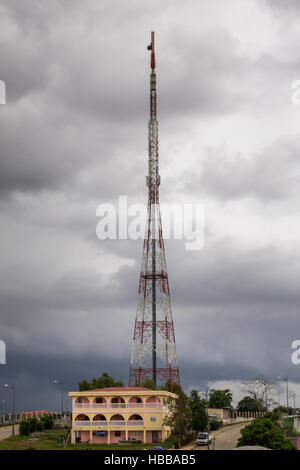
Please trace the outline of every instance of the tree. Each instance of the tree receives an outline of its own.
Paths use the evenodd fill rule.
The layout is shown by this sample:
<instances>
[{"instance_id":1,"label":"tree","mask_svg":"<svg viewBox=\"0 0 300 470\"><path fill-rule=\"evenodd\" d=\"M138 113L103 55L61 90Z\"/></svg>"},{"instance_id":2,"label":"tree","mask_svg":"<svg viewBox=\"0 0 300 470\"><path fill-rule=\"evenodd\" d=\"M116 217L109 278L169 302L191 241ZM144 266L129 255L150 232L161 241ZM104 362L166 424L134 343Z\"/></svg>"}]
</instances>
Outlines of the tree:
<instances>
[{"instance_id":1,"label":"tree","mask_svg":"<svg viewBox=\"0 0 300 470\"><path fill-rule=\"evenodd\" d=\"M52 415L51 414L47 414L41 417L41 422L43 426L44 429L53 429L54 425L54 420Z\"/></svg>"},{"instance_id":2,"label":"tree","mask_svg":"<svg viewBox=\"0 0 300 470\"><path fill-rule=\"evenodd\" d=\"M232 398L232 394L229 389L221 390L212 389L210 390L209 399L209 407L214 408L224 408L231 407Z\"/></svg>"},{"instance_id":3,"label":"tree","mask_svg":"<svg viewBox=\"0 0 300 470\"><path fill-rule=\"evenodd\" d=\"M247 381L241 383L244 385L244 391L252 398L257 402L258 406L258 411L265 411L268 407L268 395L270 391L274 388L274 382L268 379L263 376L259 376L250 379Z\"/></svg>"},{"instance_id":4,"label":"tree","mask_svg":"<svg viewBox=\"0 0 300 470\"><path fill-rule=\"evenodd\" d=\"M283 432L275 423L273 419L262 417L254 419L251 423L241 430L241 436L238 441L237 447L249 445L256 445L265 447L269 449L284 450L295 450L296 448L294 444L289 440L285 438Z\"/></svg>"},{"instance_id":5,"label":"tree","mask_svg":"<svg viewBox=\"0 0 300 470\"><path fill-rule=\"evenodd\" d=\"M183 395L182 394L186 397L181 387L181 386L176 383L172 383L170 382L172 381L168 380L165 385L161 385L160 389L168 391L178 395L179 396Z\"/></svg>"},{"instance_id":6,"label":"tree","mask_svg":"<svg viewBox=\"0 0 300 470\"><path fill-rule=\"evenodd\" d=\"M154 381L152 379L148 378L144 380L141 385L142 387L151 389L152 390L156 390L156 386ZM139 384L136 385L139 386Z\"/></svg>"},{"instance_id":7,"label":"tree","mask_svg":"<svg viewBox=\"0 0 300 470\"><path fill-rule=\"evenodd\" d=\"M259 404L256 399L249 396L246 396L238 403L237 410L243 412L248 411L257 412L255 411L260 411L260 407Z\"/></svg>"},{"instance_id":8,"label":"tree","mask_svg":"<svg viewBox=\"0 0 300 470\"><path fill-rule=\"evenodd\" d=\"M170 398L168 402L169 408L171 413L164 418L164 424L171 427L172 431L172 435L177 438L178 441L185 438L189 433L191 426L191 411L188 405L188 398L181 388L177 383L176 386L176 393L179 397L175 400Z\"/></svg>"},{"instance_id":9,"label":"tree","mask_svg":"<svg viewBox=\"0 0 300 470\"><path fill-rule=\"evenodd\" d=\"M199 431L205 431L207 424L207 415L204 400L201 399L197 390L192 390L188 399L188 405L191 412L191 429Z\"/></svg>"},{"instance_id":10,"label":"tree","mask_svg":"<svg viewBox=\"0 0 300 470\"><path fill-rule=\"evenodd\" d=\"M20 423L19 430L19 434L25 436L29 435L30 433L30 421L28 420L23 419Z\"/></svg>"},{"instance_id":11,"label":"tree","mask_svg":"<svg viewBox=\"0 0 300 470\"><path fill-rule=\"evenodd\" d=\"M32 433L36 431L37 427L37 418L34 417L30 419L30 423L29 427L30 433Z\"/></svg>"},{"instance_id":12,"label":"tree","mask_svg":"<svg viewBox=\"0 0 300 470\"><path fill-rule=\"evenodd\" d=\"M79 383L79 391L84 391L89 390L106 388L111 387L123 387L124 385L122 381L121 380L117 381L116 381L110 376L109 376L107 372L103 372L101 377L96 378L94 377L91 382L87 382L86 379Z\"/></svg>"}]
</instances>

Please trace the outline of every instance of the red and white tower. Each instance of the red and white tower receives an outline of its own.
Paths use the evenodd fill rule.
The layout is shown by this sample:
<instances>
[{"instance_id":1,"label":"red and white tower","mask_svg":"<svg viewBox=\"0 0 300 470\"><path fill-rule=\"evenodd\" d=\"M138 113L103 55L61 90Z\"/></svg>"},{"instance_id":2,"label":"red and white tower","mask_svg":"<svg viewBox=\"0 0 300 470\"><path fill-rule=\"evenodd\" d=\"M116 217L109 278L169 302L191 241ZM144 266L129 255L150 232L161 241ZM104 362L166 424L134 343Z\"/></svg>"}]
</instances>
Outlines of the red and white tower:
<instances>
[{"instance_id":1,"label":"red and white tower","mask_svg":"<svg viewBox=\"0 0 300 470\"><path fill-rule=\"evenodd\" d=\"M160 182L159 169L158 146L157 97L156 88L155 55L154 32L151 32L151 44L147 47L151 52L150 97L150 115L148 127L148 156L148 175L146 179L148 190L148 204L146 229L143 247L142 263L138 291L138 300L133 339L129 379L129 387L138 384L142 384L145 379L150 378L154 381L156 385L168 382L180 384L179 373L169 289L159 203L159 188Z\"/></svg>"}]
</instances>

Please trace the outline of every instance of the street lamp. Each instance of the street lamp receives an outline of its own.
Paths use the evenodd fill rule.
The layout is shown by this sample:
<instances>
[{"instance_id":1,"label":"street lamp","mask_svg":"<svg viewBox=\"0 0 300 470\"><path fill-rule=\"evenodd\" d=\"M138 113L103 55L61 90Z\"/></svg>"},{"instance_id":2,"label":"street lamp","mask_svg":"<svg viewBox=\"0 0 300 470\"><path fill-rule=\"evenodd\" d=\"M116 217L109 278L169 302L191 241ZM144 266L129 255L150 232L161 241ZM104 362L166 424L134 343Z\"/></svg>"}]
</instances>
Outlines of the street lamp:
<instances>
[{"instance_id":1,"label":"street lamp","mask_svg":"<svg viewBox=\"0 0 300 470\"><path fill-rule=\"evenodd\" d=\"M0 409L4 410L3 409L3 406L5 402L5 400L1 400L0 403Z\"/></svg>"},{"instance_id":2,"label":"street lamp","mask_svg":"<svg viewBox=\"0 0 300 470\"><path fill-rule=\"evenodd\" d=\"M15 384L11 385L7 384L4 384L4 387L9 388L11 388L13 392L13 396L12 411L12 419L13 417L12 424L12 435L14 438L15 434Z\"/></svg>"},{"instance_id":3,"label":"street lamp","mask_svg":"<svg viewBox=\"0 0 300 470\"><path fill-rule=\"evenodd\" d=\"M287 410L289 407L289 399L288 384L288 376L284 377L278 377L279 380L282 380L286 382L286 394Z\"/></svg>"},{"instance_id":4,"label":"street lamp","mask_svg":"<svg viewBox=\"0 0 300 470\"><path fill-rule=\"evenodd\" d=\"M296 413L296 393L293 393L294 405L294 416Z\"/></svg>"},{"instance_id":5,"label":"street lamp","mask_svg":"<svg viewBox=\"0 0 300 470\"><path fill-rule=\"evenodd\" d=\"M64 382L63 379L59 380L60 379L53 379L52 381L57 384L61 386L61 420L63 417L63 404L64 394L64 390L63 386Z\"/></svg>"}]
</instances>

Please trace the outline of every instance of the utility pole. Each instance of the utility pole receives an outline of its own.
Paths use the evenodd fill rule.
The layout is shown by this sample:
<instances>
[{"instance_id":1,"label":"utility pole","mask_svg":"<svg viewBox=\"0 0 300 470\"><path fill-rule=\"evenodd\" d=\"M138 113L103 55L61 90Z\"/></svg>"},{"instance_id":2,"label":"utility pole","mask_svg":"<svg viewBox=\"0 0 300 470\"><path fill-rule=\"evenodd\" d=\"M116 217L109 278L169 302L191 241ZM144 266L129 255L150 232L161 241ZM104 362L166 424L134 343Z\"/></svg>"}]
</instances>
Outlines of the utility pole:
<instances>
[{"instance_id":1,"label":"utility pole","mask_svg":"<svg viewBox=\"0 0 300 470\"><path fill-rule=\"evenodd\" d=\"M289 407L289 396L288 381L288 376L284 377L279 377L277 378L286 382L286 398L287 410Z\"/></svg>"},{"instance_id":2,"label":"utility pole","mask_svg":"<svg viewBox=\"0 0 300 470\"><path fill-rule=\"evenodd\" d=\"M63 408L64 394L64 380L62 379L53 379L52 381L57 384L61 386L61 419L63 419L63 412L64 406Z\"/></svg>"},{"instance_id":3,"label":"utility pole","mask_svg":"<svg viewBox=\"0 0 300 470\"><path fill-rule=\"evenodd\" d=\"M294 407L294 416L296 413L296 393L293 393Z\"/></svg>"},{"instance_id":4,"label":"utility pole","mask_svg":"<svg viewBox=\"0 0 300 470\"><path fill-rule=\"evenodd\" d=\"M4 384L5 387L13 389L12 390L12 394L13 392L12 399L12 435L14 438L15 434L15 384L11 385L7 384Z\"/></svg>"}]
</instances>

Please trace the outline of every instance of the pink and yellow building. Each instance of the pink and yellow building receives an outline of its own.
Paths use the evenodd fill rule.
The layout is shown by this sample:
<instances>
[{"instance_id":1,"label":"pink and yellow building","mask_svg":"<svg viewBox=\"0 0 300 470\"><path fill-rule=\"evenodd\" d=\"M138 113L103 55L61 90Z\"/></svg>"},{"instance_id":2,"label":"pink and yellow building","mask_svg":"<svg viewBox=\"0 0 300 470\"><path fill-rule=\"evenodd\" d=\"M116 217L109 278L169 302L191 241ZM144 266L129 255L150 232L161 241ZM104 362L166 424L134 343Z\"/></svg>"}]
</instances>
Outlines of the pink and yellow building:
<instances>
[{"instance_id":1,"label":"pink and yellow building","mask_svg":"<svg viewBox=\"0 0 300 470\"><path fill-rule=\"evenodd\" d=\"M137 440L146 443L159 443L164 441L170 434L171 429L163 423L166 415L170 414L169 400L176 400L177 395L167 391L155 391L150 389L138 387L114 387L80 392L68 392L72 399L72 424L71 443L79 443L112 444L121 441Z\"/></svg>"}]
</instances>

